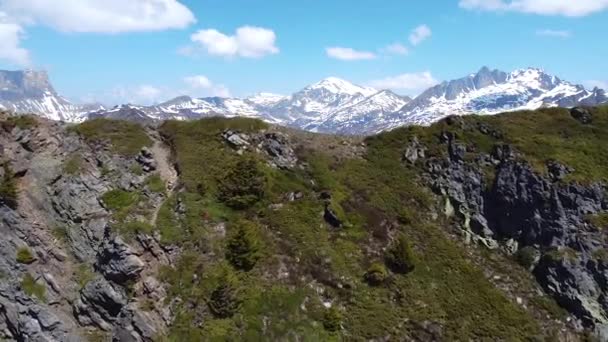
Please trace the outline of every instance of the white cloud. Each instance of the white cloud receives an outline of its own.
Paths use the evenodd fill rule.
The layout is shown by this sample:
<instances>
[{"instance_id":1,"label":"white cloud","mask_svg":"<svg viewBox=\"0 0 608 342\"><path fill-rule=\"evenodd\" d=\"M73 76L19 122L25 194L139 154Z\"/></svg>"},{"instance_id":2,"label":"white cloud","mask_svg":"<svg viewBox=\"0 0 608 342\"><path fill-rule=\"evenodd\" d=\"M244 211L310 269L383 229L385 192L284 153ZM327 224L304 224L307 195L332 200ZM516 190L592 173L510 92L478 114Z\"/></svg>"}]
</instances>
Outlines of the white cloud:
<instances>
[{"instance_id":1,"label":"white cloud","mask_svg":"<svg viewBox=\"0 0 608 342\"><path fill-rule=\"evenodd\" d=\"M227 35L214 29L199 30L191 36L191 41L203 48L208 54L225 57L235 57L258 58L279 53L279 48L275 46L276 40L276 34L272 30L260 27L244 26L237 29L235 35ZM192 55L195 50L191 47L181 48L179 52L186 55Z\"/></svg>"},{"instance_id":2,"label":"white cloud","mask_svg":"<svg viewBox=\"0 0 608 342\"><path fill-rule=\"evenodd\" d=\"M215 84L205 76L201 75L195 75L182 78L182 83L174 87L160 86L148 84L144 84L133 86L126 86L122 85L114 87L108 91L101 91L95 92L81 98L82 103L88 103L99 102L111 106L129 103L139 105L152 105L164 102L179 96L187 95L193 97L211 97L215 96L222 97L230 97L231 93L227 87L221 84Z\"/></svg>"},{"instance_id":3,"label":"white cloud","mask_svg":"<svg viewBox=\"0 0 608 342\"><path fill-rule=\"evenodd\" d=\"M595 87L608 91L608 81L594 80L588 80L583 82L583 85L588 88L591 89L595 88Z\"/></svg>"},{"instance_id":4,"label":"white cloud","mask_svg":"<svg viewBox=\"0 0 608 342\"><path fill-rule=\"evenodd\" d=\"M346 61L365 60L369 60L374 59L377 57L375 53L367 51L363 51L355 50L351 48L339 47L330 47L326 49L326 54L331 58Z\"/></svg>"},{"instance_id":5,"label":"white cloud","mask_svg":"<svg viewBox=\"0 0 608 342\"><path fill-rule=\"evenodd\" d=\"M400 55L407 55L409 54L409 50L407 47L400 43L395 43L387 46L381 50L383 52L387 54Z\"/></svg>"},{"instance_id":6,"label":"white cloud","mask_svg":"<svg viewBox=\"0 0 608 342\"><path fill-rule=\"evenodd\" d=\"M431 37L432 33L431 29L426 25L420 25L413 30L410 35L409 38L410 43L415 46L419 44L425 40Z\"/></svg>"},{"instance_id":7,"label":"white cloud","mask_svg":"<svg viewBox=\"0 0 608 342\"><path fill-rule=\"evenodd\" d=\"M579 17L602 11L608 9L608 0L460 0L459 6L469 10L498 11L511 11L543 15L557 15L573 17Z\"/></svg>"},{"instance_id":8,"label":"white cloud","mask_svg":"<svg viewBox=\"0 0 608 342\"><path fill-rule=\"evenodd\" d=\"M573 35L571 31L564 30L560 30L545 29L536 31L537 36L551 37L560 38L566 39L564 38L569 38Z\"/></svg>"},{"instance_id":9,"label":"white cloud","mask_svg":"<svg viewBox=\"0 0 608 342\"><path fill-rule=\"evenodd\" d=\"M428 70L424 72L412 73L407 73L395 76L388 77L381 79L370 81L369 85L375 88L382 89L389 89L397 91L420 92L439 83Z\"/></svg>"},{"instance_id":10,"label":"white cloud","mask_svg":"<svg viewBox=\"0 0 608 342\"><path fill-rule=\"evenodd\" d=\"M24 33L23 29L20 25L6 21L7 17L4 13L0 12L0 60L6 61L9 63L21 66L26 66L30 64L30 56L28 51L21 46L21 42Z\"/></svg>"},{"instance_id":11,"label":"white cloud","mask_svg":"<svg viewBox=\"0 0 608 342\"><path fill-rule=\"evenodd\" d=\"M180 91L184 94L188 94L195 97L217 96L220 97L230 97L231 93L227 87L221 84L217 85L210 81L206 76L202 75L195 75L183 78L184 83L187 85L188 89Z\"/></svg>"},{"instance_id":12,"label":"white cloud","mask_svg":"<svg viewBox=\"0 0 608 342\"><path fill-rule=\"evenodd\" d=\"M184 28L196 21L194 15L187 7L176 0L39 0L1 0L0 5L0 10L4 11L17 21L24 24L31 25L37 24L51 27L60 31L69 32L117 33L141 31L153 31L169 29Z\"/></svg>"},{"instance_id":13,"label":"white cloud","mask_svg":"<svg viewBox=\"0 0 608 342\"><path fill-rule=\"evenodd\" d=\"M205 76L201 75L198 75L194 76L185 77L184 82L192 88L195 89L203 88L204 89L209 88L212 86L212 82Z\"/></svg>"}]
</instances>

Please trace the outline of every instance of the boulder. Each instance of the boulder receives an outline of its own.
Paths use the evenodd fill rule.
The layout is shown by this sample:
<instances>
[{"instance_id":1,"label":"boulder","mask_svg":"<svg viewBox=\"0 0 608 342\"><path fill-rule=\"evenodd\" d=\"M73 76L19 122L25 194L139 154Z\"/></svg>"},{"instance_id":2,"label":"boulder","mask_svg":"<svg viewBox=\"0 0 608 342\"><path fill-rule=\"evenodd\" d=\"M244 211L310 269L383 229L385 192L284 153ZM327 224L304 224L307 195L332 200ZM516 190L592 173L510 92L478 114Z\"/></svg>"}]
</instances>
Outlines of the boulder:
<instances>
[{"instance_id":1,"label":"boulder","mask_svg":"<svg viewBox=\"0 0 608 342\"><path fill-rule=\"evenodd\" d=\"M98 277L87 284L80 292L80 296L73 305L74 315L82 325L94 325L104 330L108 331L112 331L112 323L116 320L123 308L127 305L128 299L123 287L113 285L102 277Z\"/></svg>"},{"instance_id":2,"label":"boulder","mask_svg":"<svg viewBox=\"0 0 608 342\"><path fill-rule=\"evenodd\" d=\"M591 124L593 120L593 116L592 115L589 111L588 109L580 107L575 107L570 110L570 115L575 119L581 123L584 124Z\"/></svg>"},{"instance_id":3,"label":"boulder","mask_svg":"<svg viewBox=\"0 0 608 342\"><path fill-rule=\"evenodd\" d=\"M124 284L130 281L137 279L144 268L145 264L128 244L126 244L120 236L105 239L103 243L97 258L96 268L108 279L120 284Z\"/></svg>"},{"instance_id":4,"label":"boulder","mask_svg":"<svg viewBox=\"0 0 608 342\"><path fill-rule=\"evenodd\" d=\"M417 160L425 158L426 147L422 146L416 137L414 137L406 148L404 155L404 159L410 163L415 164Z\"/></svg>"}]
</instances>

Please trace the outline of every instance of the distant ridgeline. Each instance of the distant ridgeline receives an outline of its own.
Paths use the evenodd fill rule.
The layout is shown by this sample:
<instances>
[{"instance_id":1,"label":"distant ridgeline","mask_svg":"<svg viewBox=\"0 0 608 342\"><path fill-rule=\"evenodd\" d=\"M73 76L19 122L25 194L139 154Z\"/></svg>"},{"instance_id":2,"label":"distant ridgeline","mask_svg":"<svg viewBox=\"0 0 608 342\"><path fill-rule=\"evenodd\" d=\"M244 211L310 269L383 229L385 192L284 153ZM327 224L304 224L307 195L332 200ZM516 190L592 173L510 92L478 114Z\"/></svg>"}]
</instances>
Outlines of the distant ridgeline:
<instances>
[{"instance_id":1,"label":"distant ridgeline","mask_svg":"<svg viewBox=\"0 0 608 342\"><path fill-rule=\"evenodd\" d=\"M597 88L590 90L563 80L535 68L522 69L508 73L483 67L479 72L460 79L444 82L428 89L414 99L388 91L359 86L338 78L330 77L311 85L289 96L263 93L242 99L214 97L206 98L192 98L184 95L153 106L130 104L107 108L99 104L76 105L57 94L49 82L46 73L30 71L0 71L0 106L21 113L34 113L53 120L76 122L102 117L140 122L158 122L171 119L188 120L214 116L258 118L269 123L316 132L349 135L369 135L407 125L429 125L449 115L480 114L495 114L507 111L528 110L550 107L594 106L608 102L605 91Z\"/></svg>"}]
</instances>

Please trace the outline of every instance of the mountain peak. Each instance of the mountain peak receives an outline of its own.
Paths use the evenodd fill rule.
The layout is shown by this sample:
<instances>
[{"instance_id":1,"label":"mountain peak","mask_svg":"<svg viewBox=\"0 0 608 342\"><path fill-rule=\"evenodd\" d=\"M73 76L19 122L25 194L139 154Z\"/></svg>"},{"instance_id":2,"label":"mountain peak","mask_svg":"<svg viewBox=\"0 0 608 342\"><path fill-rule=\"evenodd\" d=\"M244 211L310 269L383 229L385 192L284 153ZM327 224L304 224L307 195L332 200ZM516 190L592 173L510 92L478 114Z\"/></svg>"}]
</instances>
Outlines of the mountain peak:
<instances>
[{"instance_id":1,"label":"mountain peak","mask_svg":"<svg viewBox=\"0 0 608 342\"><path fill-rule=\"evenodd\" d=\"M307 90L324 89L330 92L338 94L345 94L352 95L361 94L365 96L370 96L378 92L376 89L368 87L359 86L347 81L337 77L328 77L306 88Z\"/></svg>"}]
</instances>

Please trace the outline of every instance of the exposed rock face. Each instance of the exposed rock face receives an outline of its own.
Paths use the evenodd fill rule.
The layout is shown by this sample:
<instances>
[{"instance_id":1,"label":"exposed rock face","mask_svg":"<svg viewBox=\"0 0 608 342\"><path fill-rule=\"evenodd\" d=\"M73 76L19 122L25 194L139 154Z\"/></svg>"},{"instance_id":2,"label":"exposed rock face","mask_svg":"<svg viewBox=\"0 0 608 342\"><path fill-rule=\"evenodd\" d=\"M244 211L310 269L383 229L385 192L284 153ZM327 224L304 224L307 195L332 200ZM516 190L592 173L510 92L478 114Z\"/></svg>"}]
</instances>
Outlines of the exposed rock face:
<instances>
[{"instance_id":1,"label":"exposed rock face","mask_svg":"<svg viewBox=\"0 0 608 342\"><path fill-rule=\"evenodd\" d=\"M127 296L123 288L113 285L102 277L99 277L89 283L80 291L80 298L74 303L74 313L80 323L84 325L95 325L104 330L108 331L112 331L112 323L116 320L122 309L128 302Z\"/></svg>"},{"instance_id":2,"label":"exposed rock face","mask_svg":"<svg viewBox=\"0 0 608 342\"><path fill-rule=\"evenodd\" d=\"M229 130L222 132L222 137L228 145L234 148L239 154L254 146L256 151L264 154L270 158L269 163L271 166L283 169L290 169L295 167L298 161L295 152L289 142L289 138L286 134L278 132L269 132L251 135Z\"/></svg>"},{"instance_id":3,"label":"exposed rock face","mask_svg":"<svg viewBox=\"0 0 608 342\"><path fill-rule=\"evenodd\" d=\"M120 284L124 284L129 281L137 279L144 268L145 264L133 250L130 246L125 243L121 237L117 236L113 238L109 238L105 240L98 256L97 267L106 278Z\"/></svg>"},{"instance_id":4,"label":"exposed rock face","mask_svg":"<svg viewBox=\"0 0 608 342\"><path fill-rule=\"evenodd\" d=\"M154 172L156 163L155 156L147 149L134 159L113 154L105 145L91 146L66 130L66 125L41 120L38 127L27 129L14 128L9 132L0 129L1 161L9 163L17 178L20 197L14 208L0 202L0 328L0 341L83 341L90 329L101 329L118 341L151 341L164 330L171 317L170 311L163 303L165 295L163 285L157 282L144 285L142 274L151 279L158 265L172 261L156 238L142 235L128 242L111 232L115 221L101 199L105 193L117 187L129 191L137 191L148 199L148 204L152 210L163 202L162 194L150 194L145 187L146 176L132 173L134 165L140 164L145 172ZM24 248L31 251L33 262L18 263L16 259L17 251ZM65 162L76 155L81 160L78 171L65 172ZM138 303L153 297L157 303L153 311L142 313ZM87 278L93 278L81 286L79 282L87 280L78 271L83 264L95 268ZM29 274L34 284L22 284ZM103 168L114 172L102 172Z\"/></svg>"},{"instance_id":5,"label":"exposed rock face","mask_svg":"<svg viewBox=\"0 0 608 342\"><path fill-rule=\"evenodd\" d=\"M592 123L593 117L592 115L587 109L579 107L576 107L571 109L571 114L573 118L584 124L588 124Z\"/></svg>"},{"instance_id":6,"label":"exposed rock face","mask_svg":"<svg viewBox=\"0 0 608 342\"><path fill-rule=\"evenodd\" d=\"M586 217L608 211L608 199L605 185L596 183L585 185L574 183L563 183L564 177L574 170L566 166L553 161L547 164L547 175L540 174L524 161L522 161L509 145L497 145L491 155L480 154L472 161L464 162L465 145L451 137L445 140L448 158L434 158L427 161L428 181L434 191L446 198L446 214L459 216L467 237L492 248L503 247L508 253L513 253L519 248L530 246L540 250L542 257L533 272L541 286L585 325L595 327L600 332L608 328L608 274L605 261L597 256L600 251L608 247L605 235L587 225ZM491 171L495 179L489 179L484 170Z\"/></svg>"},{"instance_id":7,"label":"exposed rock face","mask_svg":"<svg viewBox=\"0 0 608 342\"><path fill-rule=\"evenodd\" d=\"M408 161L412 164L415 164L418 159L422 159L425 158L425 148L421 145L416 137L414 137L408 146L404 154L404 159Z\"/></svg>"}]
</instances>

